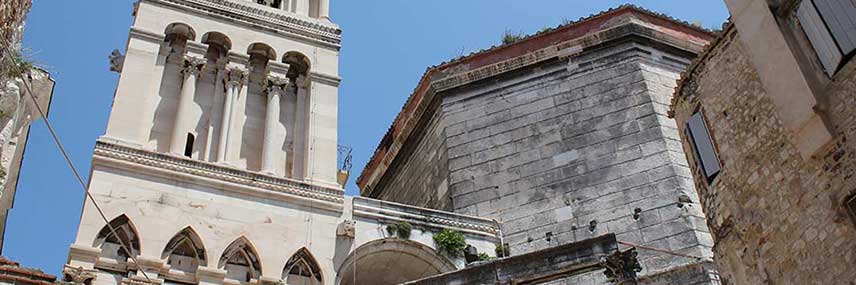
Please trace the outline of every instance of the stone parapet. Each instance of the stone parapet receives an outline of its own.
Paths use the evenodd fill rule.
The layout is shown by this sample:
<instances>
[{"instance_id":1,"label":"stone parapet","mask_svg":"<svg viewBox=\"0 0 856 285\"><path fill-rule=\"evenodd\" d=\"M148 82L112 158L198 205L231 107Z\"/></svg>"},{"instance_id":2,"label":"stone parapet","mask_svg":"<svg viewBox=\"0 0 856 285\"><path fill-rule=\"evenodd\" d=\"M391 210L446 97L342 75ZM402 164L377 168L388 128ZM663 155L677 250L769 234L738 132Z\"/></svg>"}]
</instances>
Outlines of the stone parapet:
<instances>
[{"instance_id":1,"label":"stone parapet","mask_svg":"<svg viewBox=\"0 0 856 285\"><path fill-rule=\"evenodd\" d=\"M496 238L500 231L499 226L494 220L487 219L418 207L385 201L359 197L354 197L354 216L371 217L395 221L405 221L413 224L426 226L434 228L452 228L463 232Z\"/></svg>"}]
</instances>

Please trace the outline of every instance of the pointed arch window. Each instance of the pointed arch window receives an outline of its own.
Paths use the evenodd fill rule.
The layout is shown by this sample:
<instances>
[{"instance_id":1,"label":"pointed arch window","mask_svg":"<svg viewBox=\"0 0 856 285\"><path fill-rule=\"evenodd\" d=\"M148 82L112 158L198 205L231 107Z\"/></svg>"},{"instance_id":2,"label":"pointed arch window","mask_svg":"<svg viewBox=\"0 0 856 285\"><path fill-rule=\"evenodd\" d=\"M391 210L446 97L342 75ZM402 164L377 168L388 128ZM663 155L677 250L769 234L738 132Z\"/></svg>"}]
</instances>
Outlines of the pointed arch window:
<instances>
[{"instance_id":1,"label":"pointed arch window","mask_svg":"<svg viewBox=\"0 0 856 285\"><path fill-rule=\"evenodd\" d=\"M207 266L207 259L204 247L198 235L189 226L174 236L168 243L162 254L162 258L166 259L168 264L172 270L176 270L188 273L195 273L199 266Z\"/></svg>"},{"instance_id":2,"label":"pointed arch window","mask_svg":"<svg viewBox=\"0 0 856 285\"><path fill-rule=\"evenodd\" d=\"M261 274L261 269L259 259L255 250L246 238L242 237L230 244L221 257L219 263L219 268L223 269L227 271L226 278L243 282L248 282L252 279L257 279Z\"/></svg>"},{"instance_id":3,"label":"pointed arch window","mask_svg":"<svg viewBox=\"0 0 856 285\"><path fill-rule=\"evenodd\" d=\"M283 270L282 277L285 281L287 285L318 285L322 284L322 276L320 271L320 267L315 259L306 248L302 248L290 258Z\"/></svg>"},{"instance_id":4,"label":"pointed arch window","mask_svg":"<svg viewBox=\"0 0 856 285\"><path fill-rule=\"evenodd\" d=\"M135 228L127 216L123 214L115 218L109 223L110 227L106 225L99 231L93 246L101 249L101 257L113 259L123 263L126 262L128 257L135 256L140 252L139 238ZM121 246L123 245L127 247L128 252ZM115 232L109 228L112 227Z\"/></svg>"}]
</instances>

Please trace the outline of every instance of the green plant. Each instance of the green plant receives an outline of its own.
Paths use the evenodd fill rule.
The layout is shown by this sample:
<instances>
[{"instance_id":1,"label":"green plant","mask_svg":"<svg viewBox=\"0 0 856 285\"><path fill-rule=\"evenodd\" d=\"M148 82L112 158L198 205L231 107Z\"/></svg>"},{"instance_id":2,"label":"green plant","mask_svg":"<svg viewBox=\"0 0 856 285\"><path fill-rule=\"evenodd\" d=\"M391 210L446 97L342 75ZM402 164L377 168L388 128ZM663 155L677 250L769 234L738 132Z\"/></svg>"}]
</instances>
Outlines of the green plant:
<instances>
[{"instance_id":1,"label":"green plant","mask_svg":"<svg viewBox=\"0 0 856 285\"><path fill-rule=\"evenodd\" d=\"M2 75L6 77L11 78L19 77L33 69L34 69L33 63L29 60L19 51L14 51L13 49L9 60L5 59L0 63L1 68L2 66Z\"/></svg>"},{"instance_id":2,"label":"green plant","mask_svg":"<svg viewBox=\"0 0 856 285\"><path fill-rule=\"evenodd\" d=\"M391 236L396 236L403 239L407 239L411 236L412 226L409 222L397 222L386 226L387 233Z\"/></svg>"},{"instance_id":3,"label":"green plant","mask_svg":"<svg viewBox=\"0 0 856 285\"><path fill-rule=\"evenodd\" d=\"M492 257L487 254L482 252L478 254L478 260L481 261L489 261L495 259L495 257Z\"/></svg>"},{"instance_id":4,"label":"green plant","mask_svg":"<svg viewBox=\"0 0 856 285\"><path fill-rule=\"evenodd\" d=\"M509 44L520 40L524 37L523 36L520 32L514 32L510 30L505 30L502 37L502 43L505 44Z\"/></svg>"},{"instance_id":5,"label":"green plant","mask_svg":"<svg viewBox=\"0 0 856 285\"><path fill-rule=\"evenodd\" d=\"M500 244L496 244L495 252L497 257L501 258L510 256L510 250L508 246L506 245Z\"/></svg>"},{"instance_id":6,"label":"green plant","mask_svg":"<svg viewBox=\"0 0 856 285\"><path fill-rule=\"evenodd\" d=\"M434 234L433 238L437 246L437 250L448 255L448 256L455 257L460 256L463 252L467 245L464 234L459 231L449 229L445 229L438 233Z\"/></svg>"}]
</instances>

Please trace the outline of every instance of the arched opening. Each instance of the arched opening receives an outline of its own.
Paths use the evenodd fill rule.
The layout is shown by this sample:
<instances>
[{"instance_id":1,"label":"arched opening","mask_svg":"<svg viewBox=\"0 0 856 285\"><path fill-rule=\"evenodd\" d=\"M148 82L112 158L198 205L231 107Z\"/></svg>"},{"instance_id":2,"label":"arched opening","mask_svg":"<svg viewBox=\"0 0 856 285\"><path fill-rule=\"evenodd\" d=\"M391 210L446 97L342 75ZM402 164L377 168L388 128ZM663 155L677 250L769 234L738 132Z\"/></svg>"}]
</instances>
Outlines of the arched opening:
<instances>
[{"instance_id":1,"label":"arched opening","mask_svg":"<svg viewBox=\"0 0 856 285\"><path fill-rule=\"evenodd\" d=\"M188 41L193 41L196 37L196 33L193 28L186 24L182 23L172 23L167 26L165 30L165 41L170 48L169 59L172 62L178 62L183 63L183 59Z\"/></svg>"},{"instance_id":2,"label":"arched opening","mask_svg":"<svg viewBox=\"0 0 856 285\"><path fill-rule=\"evenodd\" d=\"M254 248L245 237L241 237L230 244L224 252L219 261L218 268L226 270L226 278L242 282L248 282L252 279L257 279L261 274L260 260Z\"/></svg>"},{"instance_id":3,"label":"arched opening","mask_svg":"<svg viewBox=\"0 0 856 285\"><path fill-rule=\"evenodd\" d=\"M320 267L315 259L306 248L302 248L295 253L289 260L283 270L282 277L286 285L319 285L323 284Z\"/></svg>"},{"instance_id":4,"label":"arched opening","mask_svg":"<svg viewBox=\"0 0 856 285\"><path fill-rule=\"evenodd\" d=\"M135 228L132 224L127 216L123 214L110 221L109 226L105 225L99 232L93 246L101 249L101 257L112 259L120 263L126 262L129 257L136 256L140 251L140 247L138 234Z\"/></svg>"},{"instance_id":5,"label":"arched opening","mask_svg":"<svg viewBox=\"0 0 856 285\"><path fill-rule=\"evenodd\" d=\"M167 244L162 254L161 258L166 259L170 269L187 273L195 273L199 266L207 266L207 258L205 250L201 240L194 230L189 227L187 227L174 236ZM166 276L166 279L177 279L169 276ZM177 278L181 280L172 280L180 282L185 280L181 278ZM186 276L186 273L181 276Z\"/></svg>"},{"instance_id":6,"label":"arched opening","mask_svg":"<svg viewBox=\"0 0 856 285\"><path fill-rule=\"evenodd\" d=\"M311 67L311 63L308 57L298 52L292 51L286 53L283 57L282 62L290 65L287 77L293 80L299 76L303 75L304 76L309 75Z\"/></svg>"},{"instance_id":7,"label":"arched opening","mask_svg":"<svg viewBox=\"0 0 856 285\"><path fill-rule=\"evenodd\" d=\"M184 156L190 158L192 158L194 144L195 142L195 137L192 133L188 133L187 135L185 148L184 152Z\"/></svg>"},{"instance_id":8,"label":"arched opening","mask_svg":"<svg viewBox=\"0 0 856 285\"><path fill-rule=\"evenodd\" d=\"M214 63L218 60L227 56L229 51L232 47L232 43L229 37L224 34L217 32L209 32L204 34L202 38L202 43L208 45L208 49L205 56L209 63Z\"/></svg>"},{"instance_id":9,"label":"arched opening","mask_svg":"<svg viewBox=\"0 0 856 285\"><path fill-rule=\"evenodd\" d=\"M249 46L247 53L250 57L249 63L250 81L257 82L266 82L267 67L270 60L276 60L277 55L274 49L268 45L263 43L254 43Z\"/></svg>"},{"instance_id":10,"label":"arched opening","mask_svg":"<svg viewBox=\"0 0 856 285\"><path fill-rule=\"evenodd\" d=\"M370 242L363 245L354 250L345 260L338 271L337 281L339 285L350 285L363 284L386 285L398 284L419 279L426 277L456 270L454 264L446 258L438 255L432 248L414 241L390 238Z\"/></svg>"}]
</instances>

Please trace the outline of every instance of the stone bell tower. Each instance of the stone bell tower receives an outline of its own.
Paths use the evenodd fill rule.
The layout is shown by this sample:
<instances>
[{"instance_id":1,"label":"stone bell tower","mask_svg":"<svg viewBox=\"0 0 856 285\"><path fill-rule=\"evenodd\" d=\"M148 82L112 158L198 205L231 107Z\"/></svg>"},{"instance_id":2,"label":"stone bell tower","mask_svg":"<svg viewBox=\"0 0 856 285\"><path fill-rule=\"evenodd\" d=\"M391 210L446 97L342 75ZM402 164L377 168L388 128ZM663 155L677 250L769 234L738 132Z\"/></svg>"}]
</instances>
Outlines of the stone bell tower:
<instances>
[{"instance_id":1,"label":"stone bell tower","mask_svg":"<svg viewBox=\"0 0 856 285\"><path fill-rule=\"evenodd\" d=\"M111 69L120 73L107 130L95 146L89 190L113 227L106 227L94 204L86 199L76 240L71 248L65 273L68 280L97 284L136 283L146 274L149 282L193 284L259 280L258 255L244 253L252 244L264 249L264 244L283 244L271 231L290 230L302 218L283 209L265 210L268 205L292 205L283 201L302 195L327 200L344 195L337 179L337 131L338 61L341 29L329 19L329 0L139 0L134 7L134 19L124 55L116 51L111 58ZM292 217L276 219L273 212ZM269 233L250 242L253 235Z\"/></svg>"},{"instance_id":2,"label":"stone bell tower","mask_svg":"<svg viewBox=\"0 0 856 285\"><path fill-rule=\"evenodd\" d=\"M339 29L329 21L327 0L241 0L217 1L143 0L136 5L136 13L107 130L101 140L148 151L187 157L192 159L225 165L240 169L336 186L336 136Z\"/></svg>"}]
</instances>

